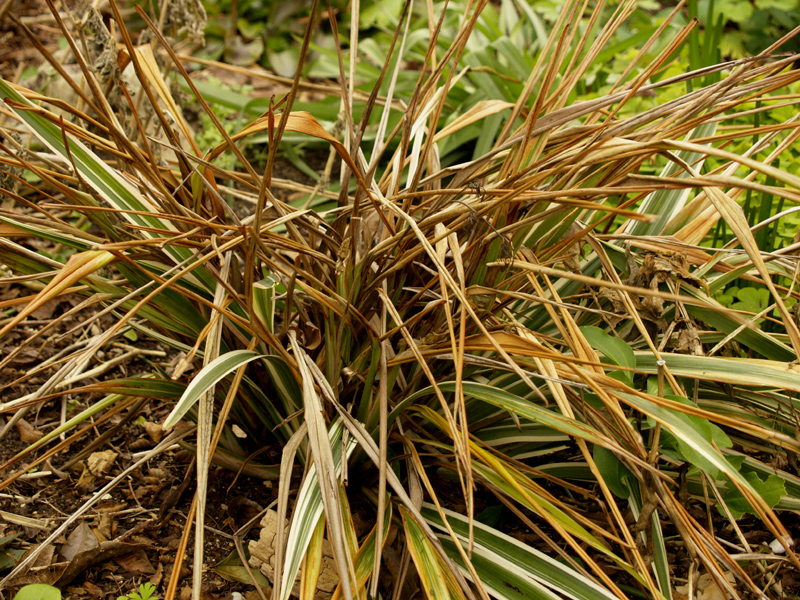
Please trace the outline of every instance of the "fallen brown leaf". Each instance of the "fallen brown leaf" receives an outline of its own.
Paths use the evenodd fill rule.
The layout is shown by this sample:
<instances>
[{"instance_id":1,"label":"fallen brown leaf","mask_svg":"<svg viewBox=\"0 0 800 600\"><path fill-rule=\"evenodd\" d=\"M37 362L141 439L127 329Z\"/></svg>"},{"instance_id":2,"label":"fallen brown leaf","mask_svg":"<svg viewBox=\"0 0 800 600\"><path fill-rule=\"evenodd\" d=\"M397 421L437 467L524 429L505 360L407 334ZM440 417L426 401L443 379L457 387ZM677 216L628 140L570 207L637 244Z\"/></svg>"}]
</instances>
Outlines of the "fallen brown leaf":
<instances>
[{"instance_id":1,"label":"fallen brown leaf","mask_svg":"<svg viewBox=\"0 0 800 600\"><path fill-rule=\"evenodd\" d=\"M118 456L118 454L112 450L104 450L106 451L92 453L87 460L87 465L91 474L98 476L105 475L110 470Z\"/></svg>"},{"instance_id":2,"label":"fallen brown leaf","mask_svg":"<svg viewBox=\"0 0 800 600\"><path fill-rule=\"evenodd\" d=\"M119 555L131 552L138 549L138 545L118 541L117 540L102 543L97 547L87 551L77 554L67 566L53 585L57 587L63 587L85 570L96 563L107 560Z\"/></svg>"},{"instance_id":3,"label":"fallen brown leaf","mask_svg":"<svg viewBox=\"0 0 800 600\"><path fill-rule=\"evenodd\" d=\"M135 576L155 574L155 570L143 549L139 548L131 552L114 557L114 562L131 574Z\"/></svg>"},{"instance_id":4,"label":"fallen brown leaf","mask_svg":"<svg viewBox=\"0 0 800 600\"><path fill-rule=\"evenodd\" d=\"M96 483L95 478L85 463L81 462L79 466L83 469L80 476L75 486L77 491L84 493L91 491L96 487Z\"/></svg>"},{"instance_id":5,"label":"fallen brown leaf","mask_svg":"<svg viewBox=\"0 0 800 600\"><path fill-rule=\"evenodd\" d=\"M61 548L59 553L65 560L70 561L79 553L94 549L100 545L94 533L86 522L81 522L72 532L68 537L65 545Z\"/></svg>"}]
</instances>

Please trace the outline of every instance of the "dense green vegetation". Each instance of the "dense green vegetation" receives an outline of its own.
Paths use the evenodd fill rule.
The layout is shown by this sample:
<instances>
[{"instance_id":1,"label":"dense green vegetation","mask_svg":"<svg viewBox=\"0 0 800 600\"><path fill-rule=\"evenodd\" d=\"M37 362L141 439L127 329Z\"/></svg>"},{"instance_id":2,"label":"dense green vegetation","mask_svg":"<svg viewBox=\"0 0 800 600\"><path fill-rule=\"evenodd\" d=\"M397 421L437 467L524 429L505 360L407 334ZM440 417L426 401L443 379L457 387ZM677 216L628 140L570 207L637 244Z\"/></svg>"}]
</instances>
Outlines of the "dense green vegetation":
<instances>
[{"instance_id":1,"label":"dense green vegetation","mask_svg":"<svg viewBox=\"0 0 800 600\"><path fill-rule=\"evenodd\" d=\"M800 569L783 516L800 509L800 481L796 472L800 331L795 310L800 187L797 119L798 79L791 39L774 45L797 9L796 2L693 2L675 8L653 3L502 2L365 3L352 19L347 6L302 8L299 3L221 3L193 48L180 23L148 6L129 18L154 44L136 47L116 6L112 5L132 77L96 69L98 47L70 42L81 75L54 68L75 95L73 101L0 80L6 115L0 161L14 175L1 192L16 205L0 214L12 237L0 243L0 263L31 290L28 303L7 305L0 337L21 326L38 306L69 292L115 315L116 324L64 356L39 391L0 404L17 418L32 406L83 393L101 395L6 464L4 487L63 447L58 435L111 410L170 402L163 448L178 439L197 451L194 592L199 599L208 468L211 462L278 482L278 518L291 517L288 533L279 528L273 598L286 599L299 572L303 597L314 597L324 539L330 543L340 578L339 597L401 597L402 579L378 589L384 543L413 564L427 598L676 598L702 574L732 598L786 595L777 571ZM184 357L174 365L78 388L72 379L119 337L156 340ZM275 97L191 76L190 70L217 58L277 85ZM287 181L273 170L283 156L317 183ZM373 516L368 532L358 537L350 509L355 501ZM743 524L777 540L768 551L749 544ZM265 446L282 450L280 466L259 462ZM25 240L44 239L60 252L34 252ZM308 164L323 155L322 173ZM174 598L173 581L159 596Z\"/></svg>"}]
</instances>

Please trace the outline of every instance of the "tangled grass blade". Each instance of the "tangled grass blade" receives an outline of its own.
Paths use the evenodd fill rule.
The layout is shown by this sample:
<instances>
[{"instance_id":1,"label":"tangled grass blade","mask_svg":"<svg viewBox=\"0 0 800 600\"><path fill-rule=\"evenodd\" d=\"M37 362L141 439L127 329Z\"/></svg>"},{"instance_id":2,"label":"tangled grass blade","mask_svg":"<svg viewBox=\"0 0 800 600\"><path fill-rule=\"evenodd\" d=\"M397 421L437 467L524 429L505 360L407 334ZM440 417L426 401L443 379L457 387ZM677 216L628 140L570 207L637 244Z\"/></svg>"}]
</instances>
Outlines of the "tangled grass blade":
<instances>
[{"instance_id":1,"label":"tangled grass blade","mask_svg":"<svg viewBox=\"0 0 800 600\"><path fill-rule=\"evenodd\" d=\"M165 15L157 26L140 6L135 13L158 44L136 46L117 2L109 6L122 43L109 46L115 67L130 65L122 78L94 69L93 44L51 5L77 68L68 70L30 34L73 98L0 80L3 114L0 124L0 254L4 287L0 341L17 340L0 361L0 368L16 373L6 389L30 388L0 405L11 417L0 439L32 409L47 411L69 394L86 404L8 461L3 489L46 460L58 462L80 427L104 426L123 410L158 412L166 429L197 421L199 527L206 521L205 488L210 462L277 482L278 522L274 597L288 600L302 567L301 597L314 597L323 549L330 543L340 581L335 598L400 597L418 584L428 598L623 600L628 597L674 600L676 584L703 571L731 600L791 594L742 532L744 514L778 542L789 535L780 513L800 509L800 481L793 473L800 386L796 236L800 182L796 170L798 57L770 52L711 65L725 28L696 23L697 2L650 12L637 2L541 4L453 0L444 11L423 3L352 4L346 50L335 10L323 24L314 5L298 28L306 31L291 78L177 53L180 34ZM283 88L284 96L271 99L200 77L199 65ZM141 359L136 371L108 380L110 348ZM55 355L43 342L101 325L112 323ZM75 297L77 302L41 325L34 315L49 303ZM39 366L16 370L16 361L35 346L48 354ZM283 158L314 179L294 182L275 167ZM800 561L787 543L779 569L800 569ZM203 548L197 547L194 595L201 593ZM175 600L181 568L175 568L163 596ZM253 461L264 452L282 456L280 467ZM95 312L77 326L71 318L87 307ZM246 5L235 25L247 32ZM272 45L261 61L280 60ZM411 560L419 581L407 579Z\"/></svg>"}]
</instances>

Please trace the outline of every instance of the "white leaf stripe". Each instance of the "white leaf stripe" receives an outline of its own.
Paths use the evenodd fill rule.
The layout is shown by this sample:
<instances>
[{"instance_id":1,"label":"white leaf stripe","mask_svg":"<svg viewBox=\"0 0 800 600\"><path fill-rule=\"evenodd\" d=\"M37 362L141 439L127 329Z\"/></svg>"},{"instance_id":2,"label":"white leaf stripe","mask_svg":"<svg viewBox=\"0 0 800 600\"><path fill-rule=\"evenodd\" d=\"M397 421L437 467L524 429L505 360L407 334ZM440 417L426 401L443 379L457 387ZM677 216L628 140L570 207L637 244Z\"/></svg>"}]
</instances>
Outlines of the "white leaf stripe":
<instances>
[{"instance_id":1,"label":"white leaf stripe","mask_svg":"<svg viewBox=\"0 0 800 600\"><path fill-rule=\"evenodd\" d=\"M168 429L174 426L199 399L206 391L241 365L264 356L256 352L247 350L236 350L220 356L205 367L198 373L186 389L173 410L164 421L163 428Z\"/></svg>"},{"instance_id":2,"label":"white leaf stripe","mask_svg":"<svg viewBox=\"0 0 800 600\"><path fill-rule=\"evenodd\" d=\"M583 576L567 566L499 531L475 520L474 524L475 542L473 553L485 557L499 570L503 570L513 573L534 584L557 590L575 600L595 600L603 597L609 600L618 600L608 590ZM447 509L443 509L451 526L463 543L467 540L468 524L465 517ZM442 532L446 531L434 507L426 502L421 510L422 514L431 525ZM456 560L456 555L450 555Z\"/></svg>"}]
</instances>

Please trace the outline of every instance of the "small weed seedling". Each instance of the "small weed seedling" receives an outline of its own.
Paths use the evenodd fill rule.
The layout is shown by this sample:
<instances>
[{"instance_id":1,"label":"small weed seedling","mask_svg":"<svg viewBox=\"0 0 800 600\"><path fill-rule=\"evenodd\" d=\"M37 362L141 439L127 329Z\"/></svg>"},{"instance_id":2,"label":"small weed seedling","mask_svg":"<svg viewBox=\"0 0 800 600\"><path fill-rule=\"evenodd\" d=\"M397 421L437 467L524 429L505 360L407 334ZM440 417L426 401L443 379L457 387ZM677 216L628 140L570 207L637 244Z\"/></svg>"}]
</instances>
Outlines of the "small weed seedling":
<instances>
[{"instance_id":1,"label":"small weed seedling","mask_svg":"<svg viewBox=\"0 0 800 600\"><path fill-rule=\"evenodd\" d=\"M148 582L139 586L139 592L133 592L127 595L118 597L117 600L158 600L158 596L155 595L155 586Z\"/></svg>"}]
</instances>

